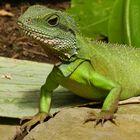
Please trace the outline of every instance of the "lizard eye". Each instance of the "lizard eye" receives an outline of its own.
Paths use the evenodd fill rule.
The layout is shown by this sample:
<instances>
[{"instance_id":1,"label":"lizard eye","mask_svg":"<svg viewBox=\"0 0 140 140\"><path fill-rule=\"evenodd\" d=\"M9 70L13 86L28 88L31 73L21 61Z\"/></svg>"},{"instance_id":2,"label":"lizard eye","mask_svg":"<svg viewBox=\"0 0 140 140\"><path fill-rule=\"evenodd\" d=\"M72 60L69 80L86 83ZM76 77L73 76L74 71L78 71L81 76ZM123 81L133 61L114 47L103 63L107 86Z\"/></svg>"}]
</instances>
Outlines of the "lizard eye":
<instances>
[{"instance_id":1,"label":"lizard eye","mask_svg":"<svg viewBox=\"0 0 140 140\"><path fill-rule=\"evenodd\" d=\"M49 26L54 26L58 25L59 21L59 17L56 15L54 15L50 17L47 21Z\"/></svg>"}]
</instances>

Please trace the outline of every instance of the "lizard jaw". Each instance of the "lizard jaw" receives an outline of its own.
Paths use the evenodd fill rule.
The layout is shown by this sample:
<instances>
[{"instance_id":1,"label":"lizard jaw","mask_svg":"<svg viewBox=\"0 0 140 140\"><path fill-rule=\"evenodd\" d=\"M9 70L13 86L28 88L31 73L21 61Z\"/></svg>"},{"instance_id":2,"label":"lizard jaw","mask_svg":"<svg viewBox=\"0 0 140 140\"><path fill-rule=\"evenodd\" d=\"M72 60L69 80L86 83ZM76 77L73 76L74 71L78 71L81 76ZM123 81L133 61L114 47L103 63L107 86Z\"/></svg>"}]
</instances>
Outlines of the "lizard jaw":
<instances>
[{"instance_id":1,"label":"lizard jaw","mask_svg":"<svg viewBox=\"0 0 140 140\"><path fill-rule=\"evenodd\" d=\"M54 38L44 33L44 31L39 31L23 24L22 22L18 21L17 23L19 27L23 33L24 34L30 38L34 40L43 47L50 60L52 59L53 60L57 60L57 64L58 63L61 61L68 61L70 60L72 56L77 54L77 49L75 45L77 43L74 41L72 42L74 45L72 45L72 49L69 43L70 42L66 40L62 40L58 38Z\"/></svg>"},{"instance_id":2,"label":"lizard jaw","mask_svg":"<svg viewBox=\"0 0 140 140\"><path fill-rule=\"evenodd\" d=\"M28 30L24 30L26 29L22 28L22 32L27 36L28 36L38 42L40 42L45 45L48 46L53 46L61 44L59 43L61 42L57 39L51 39L49 36L41 34L41 33L34 31Z\"/></svg>"},{"instance_id":3,"label":"lizard jaw","mask_svg":"<svg viewBox=\"0 0 140 140\"><path fill-rule=\"evenodd\" d=\"M56 64L60 63L60 58L57 57L57 55L55 55L51 49L52 48L48 46L52 46L60 44L59 43L59 41L55 39L52 39L49 37L34 30L33 31L28 28L28 29L18 22L19 28L21 29L22 33L34 40L38 43L40 43L40 44L45 47L43 47L48 57L48 63L52 64ZM46 48L47 45L47 50Z\"/></svg>"},{"instance_id":4,"label":"lizard jaw","mask_svg":"<svg viewBox=\"0 0 140 140\"><path fill-rule=\"evenodd\" d=\"M40 30L40 32L37 30L31 28L24 25L20 22L18 21L17 23L19 27L23 33L24 34L29 37L35 40L35 41L43 43L44 45L51 46L59 45L61 43L60 40L51 38L51 37L45 34L43 34Z\"/></svg>"}]
</instances>

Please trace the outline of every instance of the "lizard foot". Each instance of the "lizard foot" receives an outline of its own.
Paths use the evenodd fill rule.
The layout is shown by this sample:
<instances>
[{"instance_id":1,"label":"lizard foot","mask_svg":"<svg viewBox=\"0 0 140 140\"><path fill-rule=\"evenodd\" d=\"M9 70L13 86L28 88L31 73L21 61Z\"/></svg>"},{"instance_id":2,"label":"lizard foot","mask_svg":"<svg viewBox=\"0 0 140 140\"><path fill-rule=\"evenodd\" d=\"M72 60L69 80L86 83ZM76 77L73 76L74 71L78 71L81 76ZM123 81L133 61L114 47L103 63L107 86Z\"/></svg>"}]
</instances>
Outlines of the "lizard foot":
<instances>
[{"instance_id":1,"label":"lizard foot","mask_svg":"<svg viewBox=\"0 0 140 140\"><path fill-rule=\"evenodd\" d=\"M25 131L29 132L31 128L31 127L37 123L38 122L43 123L46 118L48 118L53 117L47 113L38 113L34 116L30 117L23 117L25 118L21 119L20 124L25 120L30 120L26 122L21 126L21 131L27 130Z\"/></svg>"},{"instance_id":2,"label":"lizard foot","mask_svg":"<svg viewBox=\"0 0 140 140\"><path fill-rule=\"evenodd\" d=\"M113 120L117 117L114 116L114 113L107 111L101 111L100 113L96 115L92 112L91 111L88 117L85 121L85 123L91 121L95 121L95 128L100 122L102 127L104 123L108 120L112 122L112 123L116 125L116 122Z\"/></svg>"}]
</instances>

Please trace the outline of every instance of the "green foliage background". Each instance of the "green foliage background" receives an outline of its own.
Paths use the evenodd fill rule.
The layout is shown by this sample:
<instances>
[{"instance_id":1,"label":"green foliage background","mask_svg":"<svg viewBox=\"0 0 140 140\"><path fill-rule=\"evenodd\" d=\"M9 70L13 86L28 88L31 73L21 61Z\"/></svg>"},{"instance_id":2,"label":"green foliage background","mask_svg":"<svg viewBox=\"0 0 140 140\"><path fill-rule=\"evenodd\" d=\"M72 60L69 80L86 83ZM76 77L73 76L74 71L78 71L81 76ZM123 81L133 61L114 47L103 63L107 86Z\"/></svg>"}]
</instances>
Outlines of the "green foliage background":
<instances>
[{"instance_id":1,"label":"green foliage background","mask_svg":"<svg viewBox=\"0 0 140 140\"><path fill-rule=\"evenodd\" d=\"M95 37L99 35L102 35L107 36L108 34L108 24L110 13L111 13L114 2L114 0L72 0L71 4L71 8L68 11L76 20L80 29L80 30L85 36L90 37Z\"/></svg>"},{"instance_id":2,"label":"green foliage background","mask_svg":"<svg viewBox=\"0 0 140 140\"><path fill-rule=\"evenodd\" d=\"M68 11L76 20L78 24L79 28L83 35L84 36L97 39L96 38L102 35L107 37L109 41L109 42L116 43L131 45L136 47L140 47L140 0L85 0L87 1L79 0L72 0L71 3L71 7Z\"/></svg>"}]
</instances>

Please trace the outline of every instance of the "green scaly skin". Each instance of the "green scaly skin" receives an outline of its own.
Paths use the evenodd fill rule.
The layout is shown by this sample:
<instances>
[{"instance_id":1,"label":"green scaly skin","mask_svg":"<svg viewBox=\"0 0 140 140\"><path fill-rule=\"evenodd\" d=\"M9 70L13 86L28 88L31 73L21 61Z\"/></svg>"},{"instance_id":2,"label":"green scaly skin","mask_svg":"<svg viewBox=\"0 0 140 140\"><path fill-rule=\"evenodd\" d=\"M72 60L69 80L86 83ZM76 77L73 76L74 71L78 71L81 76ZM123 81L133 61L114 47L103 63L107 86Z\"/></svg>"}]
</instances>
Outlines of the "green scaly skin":
<instances>
[{"instance_id":1,"label":"green scaly skin","mask_svg":"<svg viewBox=\"0 0 140 140\"><path fill-rule=\"evenodd\" d=\"M31 120L22 125L22 129L26 129L29 130L33 124L37 123L38 121L42 122L45 118L49 116L49 113L51 101L51 97L53 90L57 88L60 85L70 90L74 93L80 96L88 99L100 101L104 101L101 111L97 116L89 115L86 121L95 120L97 125L100 121L102 124L107 120L114 120L114 113L117 108L119 100L123 100L131 97L140 95L140 49L132 48L121 45L114 45L96 42L91 42L81 37L78 31L75 23L73 19L65 13L63 12L50 9L43 6L35 5L37 6L31 6L18 20L18 24L23 33L31 38L35 40L43 47L47 54L50 59L50 62L54 62L54 67L52 71L47 78L46 83L41 87L40 100L39 113L30 119Z\"/></svg>"}]
</instances>

